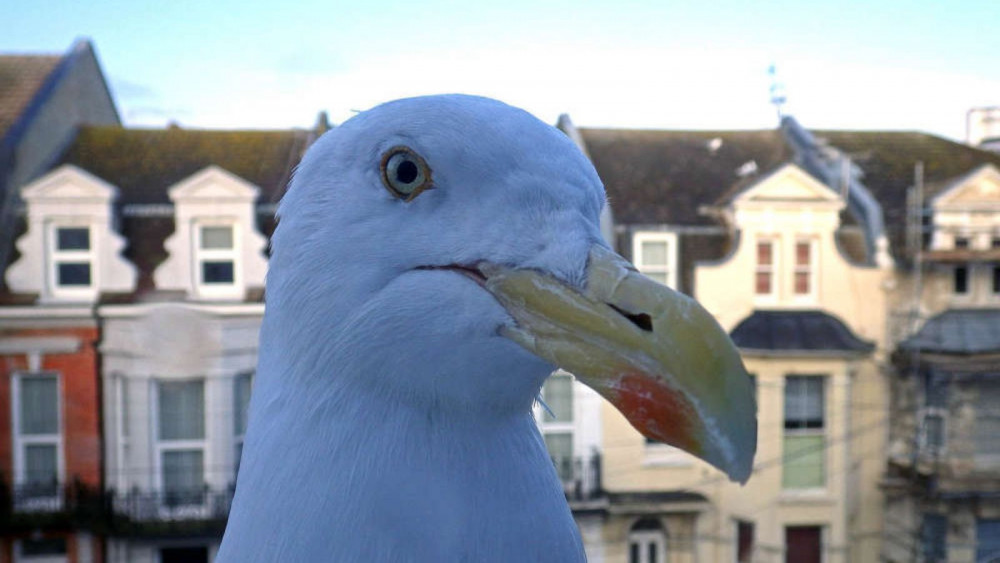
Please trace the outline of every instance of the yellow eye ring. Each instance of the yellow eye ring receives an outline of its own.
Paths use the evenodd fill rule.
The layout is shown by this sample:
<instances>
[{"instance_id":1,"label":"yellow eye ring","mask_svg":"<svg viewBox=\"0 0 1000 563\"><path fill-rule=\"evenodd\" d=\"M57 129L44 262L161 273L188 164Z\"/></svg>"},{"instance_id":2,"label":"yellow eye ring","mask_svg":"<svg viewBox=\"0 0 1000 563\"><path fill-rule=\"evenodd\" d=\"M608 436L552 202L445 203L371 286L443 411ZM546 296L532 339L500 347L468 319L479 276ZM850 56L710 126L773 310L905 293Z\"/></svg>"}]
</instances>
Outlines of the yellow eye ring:
<instances>
[{"instance_id":1,"label":"yellow eye ring","mask_svg":"<svg viewBox=\"0 0 1000 563\"><path fill-rule=\"evenodd\" d=\"M403 146L397 146L388 150L383 154L380 166L381 178L384 185L394 196L405 201L410 201L425 190L433 187L432 177L430 168L422 157L410 148Z\"/></svg>"}]
</instances>

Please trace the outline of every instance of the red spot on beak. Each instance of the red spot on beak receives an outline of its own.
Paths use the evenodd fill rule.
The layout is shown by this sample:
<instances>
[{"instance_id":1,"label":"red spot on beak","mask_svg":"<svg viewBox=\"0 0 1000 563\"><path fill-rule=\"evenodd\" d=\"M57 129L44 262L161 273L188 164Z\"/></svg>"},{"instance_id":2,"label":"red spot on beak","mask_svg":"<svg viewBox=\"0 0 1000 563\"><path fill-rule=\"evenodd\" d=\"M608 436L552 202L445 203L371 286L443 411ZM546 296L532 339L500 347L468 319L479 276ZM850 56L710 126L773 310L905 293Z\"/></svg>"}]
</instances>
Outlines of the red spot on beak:
<instances>
[{"instance_id":1,"label":"red spot on beak","mask_svg":"<svg viewBox=\"0 0 1000 563\"><path fill-rule=\"evenodd\" d=\"M622 378L620 386L616 389L618 397L617 406L635 428L648 437L678 447L696 455L701 452L700 433L697 429L698 416L694 408L681 393L647 376L636 374L629 374Z\"/></svg>"}]
</instances>

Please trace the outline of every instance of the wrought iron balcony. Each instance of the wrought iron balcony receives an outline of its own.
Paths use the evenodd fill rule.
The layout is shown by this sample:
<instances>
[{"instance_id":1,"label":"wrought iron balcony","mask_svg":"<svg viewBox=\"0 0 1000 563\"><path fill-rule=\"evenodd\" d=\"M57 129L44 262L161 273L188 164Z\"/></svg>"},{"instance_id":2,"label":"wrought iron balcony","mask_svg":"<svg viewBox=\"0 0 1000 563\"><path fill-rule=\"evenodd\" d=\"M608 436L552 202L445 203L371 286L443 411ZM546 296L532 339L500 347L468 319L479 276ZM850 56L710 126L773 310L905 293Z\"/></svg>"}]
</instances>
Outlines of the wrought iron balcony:
<instances>
[{"instance_id":1,"label":"wrought iron balcony","mask_svg":"<svg viewBox=\"0 0 1000 563\"><path fill-rule=\"evenodd\" d=\"M589 456L584 457L556 456L552 457L552 461L563 484L564 493L569 501L588 501L603 497L601 474L601 455L595 452Z\"/></svg>"}]
</instances>

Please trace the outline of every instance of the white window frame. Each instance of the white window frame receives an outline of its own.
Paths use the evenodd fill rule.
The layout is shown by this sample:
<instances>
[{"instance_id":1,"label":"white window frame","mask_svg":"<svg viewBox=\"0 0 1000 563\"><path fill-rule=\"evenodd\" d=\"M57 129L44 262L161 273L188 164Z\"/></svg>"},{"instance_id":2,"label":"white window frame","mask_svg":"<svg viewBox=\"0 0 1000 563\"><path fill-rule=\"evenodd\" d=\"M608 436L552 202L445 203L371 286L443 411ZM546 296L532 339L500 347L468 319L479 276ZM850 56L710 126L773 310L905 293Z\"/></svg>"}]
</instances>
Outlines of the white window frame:
<instances>
[{"instance_id":1,"label":"white window frame","mask_svg":"<svg viewBox=\"0 0 1000 563\"><path fill-rule=\"evenodd\" d=\"M81 300L90 300L95 297L99 283L99 275L97 243L97 230L94 225L87 222L61 221L52 221L47 224L46 233L46 280L52 296L60 299ZM90 285L59 285L58 280L58 265L65 262L87 262L90 267ZM63 228L70 229L88 229L89 250L59 250L58 245L58 231Z\"/></svg>"},{"instance_id":2,"label":"white window frame","mask_svg":"<svg viewBox=\"0 0 1000 563\"><path fill-rule=\"evenodd\" d=\"M639 563L665 563L667 559L667 535L665 530L630 530L628 533L628 551L626 557L627 562L631 557L630 553L632 544L635 543L639 545ZM657 544L657 556L656 561L649 561L648 552L648 548L650 544Z\"/></svg>"},{"instance_id":3,"label":"white window frame","mask_svg":"<svg viewBox=\"0 0 1000 563\"><path fill-rule=\"evenodd\" d=\"M778 274L780 270L781 260L781 238L775 235L761 235L755 239L753 247L753 262L754 266L752 284L752 292L756 302L774 303L778 299L780 278ZM770 273L770 293L758 293L757 288L757 275L765 272ZM768 243L771 247L771 265L761 265L759 262L759 246L763 243Z\"/></svg>"},{"instance_id":4,"label":"white window frame","mask_svg":"<svg viewBox=\"0 0 1000 563\"><path fill-rule=\"evenodd\" d=\"M118 444L117 448L118 462L118 469L115 474L118 482L118 489L122 491L128 490L129 484L127 477L127 472L123 469L130 466L130 443L131 431L129 427L130 419L128 411L129 398L128 393L128 379L121 374L116 374L115 381L116 405L118 406L116 416L117 436Z\"/></svg>"},{"instance_id":5,"label":"white window frame","mask_svg":"<svg viewBox=\"0 0 1000 563\"><path fill-rule=\"evenodd\" d=\"M231 220L219 219L217 220L199 220L192 223L193 232L191 236L192 244L192 272L193 284L199 296L207 298L220 297L231 297L243 288L240 230L238 222ZM202 278L203 274L202 263L208 261L231 261L233 265L233 281L229 283L205 283ZM226 249L202 249L202 228L212 228L227 227L232 230L232 248Z\"/></svg>"},{"instance_id":6,"label":"white window frame","mask_svg":"<svg viewBox=\"0 0 1000 563\"><path fill-rule=\"evenodd\" d=\"M572 452L570 458L571 468L579 458L576 451L576 432L575 423L577 416L577 398L575 394L576 381L574 376L568 372L560 369L548 376L552 378L567 378L570 383L571 415L569 421L556 421L540 404L536 410L536 421L543 438L549 434L569 434L572 446ZM544 391L545 385L539 391L540 400L545 401Z\"/></svg>"},{"instance_id":7,"label":"white window frame","mask_svg":"<svg viewBox=\"0 0 1000 563\"><path fill-rule=\"evenodd\" d=\"M830 378L825 374L791 373L785 375L782 384L782 401L783 399L781 424L782 456L782 471L784 472L784 450L785 438L789 436L818 436L823 437L827 436L830 424L831 409L829 408L830 394ZM821 383L822 403L823 425L820 429L810 428L785 428L785 409L784 402L787 397L786 391L788 382L791 377L807 379L816 377ZM781 477L781 490L783 495L807 494L826 491L830 485L831 475L830 477L829 449L828 444L824 442L824 446L820 453L823 464L823 479L821 485L813 487L787 487L784 482L784 473Z\"/></svg>"},{"instance_id":8,"label":"white window frame","mask_svg":"<svg viewBox=\"0 0 1000 563\"><path fill-rule=\"evenodd\" d=\"M56 449L57 473L57 493L51 497L38 497L21 500L16 498L15 511L32 512L58 511L62 507L63 495L62 487L65 482L65 462L64 455L62 379L58 371L36 371L32 372L18 371L13 374L11 384L11 405L13 437L14 479L15 487L27 485L25 452L27 447L33 445L54 445ZM58 435L38 435L26 436L21 433L21 407L20 403L21 383L25 378L54 377L56 381L57 397L56 407Z\"/></svg>"},{"instance_id":9,"label":"white window frame","mask_svg":"<svg viewBox=\"0 0 1000 563\"><path fill-rule=\"evenodd\" d=\"M797 301L805 301L812 302L816 300L818 293L818 243L816 237L800 236L795 239L791 286L793 298ZM803 243L809 244L809 265L798 265L798 246ZM809 291L806 293L797 293L797 276L801 273L806 273L809 277Z\"/></svg>"},{"instance_id":10,"label":"white window frame","mask_svg":"<svg viewBox=\"0 0 1000 563\"><path fill-rule=\"evenodd\" d=\"M940 407L925 407L919 410L919 417L920 425L918 430L919 434L919 439L920 453L927 456L940 456L946 453L948 444L948 423L947 409ZM942 444L939 446L935 446L929 443L929 434L926 422L930 416L939 417L941 421L942 435Z\"/></svg>"},{"instance_id":11,"label":"white window frame","mask_svg":"<svg viewBox=\"0 0 1000 563\"><path fill-rule=\"evenodd\" d=\"M162 458L165 452L200 450L202 454L202 472L206 482L208 477L208 436L210 427L207 415L208 378L197 377L180 379L162 378L151 380L151 407L154 465L159 507L163 517L189 516L194 517L206 517L210 508L207 503L178 504L172 505L167 504L165 483ZM165 440L160 439L160 406L159 399L161 383L181 383L202 381L203 400L204 434L203 439Z\"/></svg>"},{"instance_id":12,"label":"white window frame","mask_svg":"<svg viewBox=\"0 0 1000 563\"><path fill-rule=\"evenodd\" d=\"M666 274L667 286L674 289L678 289L678 238L677 233L664 231L643 231L634 233L632 240L632 251L633 263L637 270L644 274L653 273ZM667 247L667 264L646 264L643 259L642 246L645 242L665 243Z\"/></svg>"}]
</instances>

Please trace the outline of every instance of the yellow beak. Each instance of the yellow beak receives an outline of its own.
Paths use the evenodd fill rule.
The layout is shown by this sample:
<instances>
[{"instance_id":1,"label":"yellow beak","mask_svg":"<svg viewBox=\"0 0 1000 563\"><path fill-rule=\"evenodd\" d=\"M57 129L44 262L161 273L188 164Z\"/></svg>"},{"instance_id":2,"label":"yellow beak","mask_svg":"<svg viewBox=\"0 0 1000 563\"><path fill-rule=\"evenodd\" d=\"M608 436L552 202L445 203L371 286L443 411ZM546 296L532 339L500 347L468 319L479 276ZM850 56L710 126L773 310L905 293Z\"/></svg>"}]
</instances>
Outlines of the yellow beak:
<instances>
[{"instance_id":1,"label":"yellow beak","mask_svg":"<svg viewBox=\"0 0 1000 563\"><path fill-rule=\"evenodd\" d=\"M694 300L640 275L627 261L604 247L593 246L588 259L586 287L581 291L537 271L490 266L485 285L518 323L502 333L530 351L568 371L609 400L645 436L684 449L725 472L732 480L744 483L750 477L756 446L756 407L751 382L734 345L712 316Z\"/></svg>"}]
</instances>

